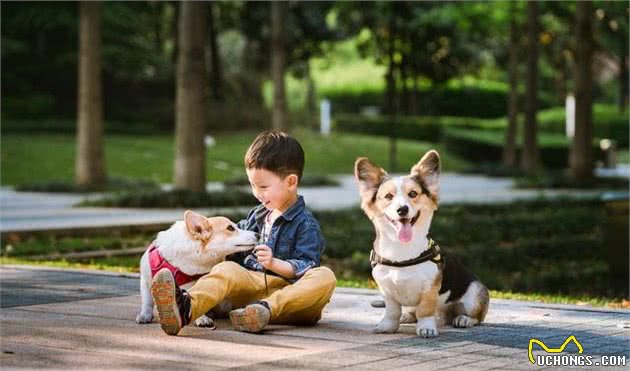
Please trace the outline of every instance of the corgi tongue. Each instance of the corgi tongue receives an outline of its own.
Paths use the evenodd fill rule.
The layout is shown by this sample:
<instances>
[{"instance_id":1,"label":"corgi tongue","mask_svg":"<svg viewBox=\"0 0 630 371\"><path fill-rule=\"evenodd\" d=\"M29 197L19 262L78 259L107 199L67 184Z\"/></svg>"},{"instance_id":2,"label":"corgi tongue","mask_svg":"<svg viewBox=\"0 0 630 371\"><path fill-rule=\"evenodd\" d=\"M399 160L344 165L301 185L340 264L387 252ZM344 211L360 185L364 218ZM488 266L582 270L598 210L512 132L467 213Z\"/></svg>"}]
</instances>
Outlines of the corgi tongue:
<instances>
[{"instance_id":1,"label":"corgi tongue","mask_svg":"<svg viewBox=\"0 0 630 371\"><path fill-rule=\"evenodd\" d=\"M410 241L412 238L412 232L413 234L411 223L401 223L401 227L398 232L398 237L400 241L405 243Z\"/></svg>"}]
</instances>

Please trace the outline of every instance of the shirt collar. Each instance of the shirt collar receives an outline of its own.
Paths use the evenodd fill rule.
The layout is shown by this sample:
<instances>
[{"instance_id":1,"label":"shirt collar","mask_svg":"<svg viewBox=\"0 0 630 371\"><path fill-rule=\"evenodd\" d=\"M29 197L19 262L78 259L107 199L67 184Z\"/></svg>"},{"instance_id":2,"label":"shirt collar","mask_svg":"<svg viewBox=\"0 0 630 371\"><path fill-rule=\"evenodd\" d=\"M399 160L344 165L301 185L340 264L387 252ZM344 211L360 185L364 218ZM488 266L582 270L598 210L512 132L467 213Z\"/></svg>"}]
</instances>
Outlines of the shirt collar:
<instances>
[{"instance_id":1,"label":"shirt collar","mask_svg":"<svg viewBox=\"0 0 630 371\"><path fill-rule=\"evenodd\" d=\"M303 211L305 207L305 203L302 196L298 195L296 202L280 216L287 221L292 221L297 215ZM256 223L260 226L264 224L264 219L270 211L262 205L260 205L258 210L255 213L255 217Z\"/></svg>"},{"instance_id":2,"label":"shirt collar","mask_svg":"<svg viewBox=\"0 0 630 371\"><path fill-rule=\"evenodd\" d=\"M298 214L302 212L305 207L305 203L302 196L298 194L298 197L295 203L281 215L285 220L290 221L294 219Z\"/></svg>"}]
</instances>

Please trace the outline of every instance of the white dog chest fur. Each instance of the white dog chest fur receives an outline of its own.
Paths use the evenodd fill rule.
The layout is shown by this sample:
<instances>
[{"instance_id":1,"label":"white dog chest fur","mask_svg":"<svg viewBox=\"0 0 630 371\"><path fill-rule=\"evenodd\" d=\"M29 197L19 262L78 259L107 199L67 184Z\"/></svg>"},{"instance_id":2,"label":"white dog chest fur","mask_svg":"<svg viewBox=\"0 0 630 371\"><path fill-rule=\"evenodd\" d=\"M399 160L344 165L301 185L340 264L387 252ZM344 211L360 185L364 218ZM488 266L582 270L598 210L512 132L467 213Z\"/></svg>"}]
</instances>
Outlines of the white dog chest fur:
<instances>
[{"instance_id":1,"label":"white dog chest fur","mask_svg":"<svg viewBox=\"0 0 630 371\"><path fill-rule=\"evenodd\" d=\"M404 306L417 306L422 293L429 290L438 273L438 269L437 265L429 261L418 265L400 268L381 265L375 266L372 272L374 278L377 282L384 296L390 297L399 303Z\"/></svg>"}]
</instances>

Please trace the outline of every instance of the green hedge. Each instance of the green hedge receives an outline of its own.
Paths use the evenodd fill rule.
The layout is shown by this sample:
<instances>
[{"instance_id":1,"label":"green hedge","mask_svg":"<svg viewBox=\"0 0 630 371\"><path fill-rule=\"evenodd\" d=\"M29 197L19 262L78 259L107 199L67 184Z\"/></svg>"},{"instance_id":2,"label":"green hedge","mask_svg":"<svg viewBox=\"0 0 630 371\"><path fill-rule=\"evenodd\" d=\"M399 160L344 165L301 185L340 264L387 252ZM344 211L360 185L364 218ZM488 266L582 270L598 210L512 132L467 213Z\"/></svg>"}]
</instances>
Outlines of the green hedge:
<instances>
[{"instance_id":1,"label":"green hedge","mask_svg":"<svg viewBox=\"0 0 630 371\"><path fill-rule=\"evenodd\" d=\"M459 129L449 129L444 132L443 141L447 149L451 152L465 158L470 161L487 162L501 162L504 140L505 131L489 130ZM539 133L538 138L541 159L544 167L551 168L564 168L568 167L568 161L570 146L569 140L562 136L563 135ZM596 141L593 142L594 159L598 160L602 159L602 154ZM520 158L521 150L521 145L519 140L517 154Z\"/></svg>"},{"instance_id":2,"label":"green hedge","mask_svg":"<svg viewBox=\"0 0 630 371\"><path fill-rule=\"evenodd\" d=\"M630 135L629 111L620 112L616 105L595 104L593 107L593 132L595 137L604 138L610 138L616 140L619 147L626 148L629 146L628 139ZM538 124L541 131L561 134L565 134L565 123L566 119L564 107L556 107L551 109L540 111L538 115Z\"/></svg>"},{"instance_id":3,"label":"green hedge","mask_svg":"<svg viewBox=\"0 0 630 371\"><path fill-rule=\"evenodd\" d=\"M499 120L492 120L467 117L432 116L370 116L355 114L338 114L333 117L335 131L348 132L382 136L390 136L394 129L394 136L398 138L414 140L435 141L441 141L445 127L446 128L501 129L504 124Z\"/></svg>"},{"instance_id":4,"label":"green hedge","mask_svg":"<svg viewBox=\"0 0 630 371\"><path fill-rule=\"evenodd\" d=\"M416 104L420 113L429 116L451 116L485 118L495 118L507 116L507 100L508 90L499 88L450 87L445 88L421 88ZM371 89L360 91L347 91L333 90L320 92L320 96L331 101L331 108L333 113L360 113L362 108L368 106L384 107L384 91ZM540 108L546 108L553 105L550 100L542 98L538 100Z\"/></svg>"},{"instance_id":5,"label":"green hedge","mask_svg":"<svg viewBox=\"0 0 630 371\"><path fill-rule=\"evenodd\" d=\"M2 124L0 129L2 134L23 133L76 133L77 129L77 123L75 120L63 119L50 119L42 120L30 119L26 120L20 119L9 119L2 117ZM107 121L104 124L104 131L108 134L150 134L160 130L154 126L147 123L135 122L131 123L129 122Z\"/></svg>"},{"instance_id":6,"label":"green hedge","mask_svg":"<svg viewBox=\"0 0 630 371\"><path fill-rule=\"evenodd\" d=\"M99 199L82 201L78 206L117 207L144 208L164 208L223 207L246 206L254 206L258 204L257 200L251 193L237 190L210 192L193 192L181 190L164 191L158 190L148 190L144 191L133 191L110 195L107 195Z\"/></svg>"}]
</instances>

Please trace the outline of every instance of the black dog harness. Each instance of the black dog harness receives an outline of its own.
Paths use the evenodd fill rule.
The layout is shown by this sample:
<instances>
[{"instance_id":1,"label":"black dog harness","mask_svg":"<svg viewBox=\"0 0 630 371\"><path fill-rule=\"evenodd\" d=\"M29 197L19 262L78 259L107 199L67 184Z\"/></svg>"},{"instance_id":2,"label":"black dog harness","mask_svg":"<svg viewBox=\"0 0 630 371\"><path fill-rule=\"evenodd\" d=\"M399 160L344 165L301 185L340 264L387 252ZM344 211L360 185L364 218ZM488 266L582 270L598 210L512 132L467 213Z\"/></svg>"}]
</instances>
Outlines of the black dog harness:
<instances>
[{"instance_id":1,"label":"black dog harness","mask_svg":"<svg viewBox=\"0 0 630 371\"><path fill-rule=\"evenodd\" d=\"M404 267L411 266L423 263L430 260L434 263L439 265L442 261L440 248L429 236L429 245L428 249L421 253L418 257L402 261L392 261L382 257L383 256L378 255L374 249L371 250L370 257L370 261L372 268L379 264L388 266L399 267Z\"/></svg>"}]
</instances>

